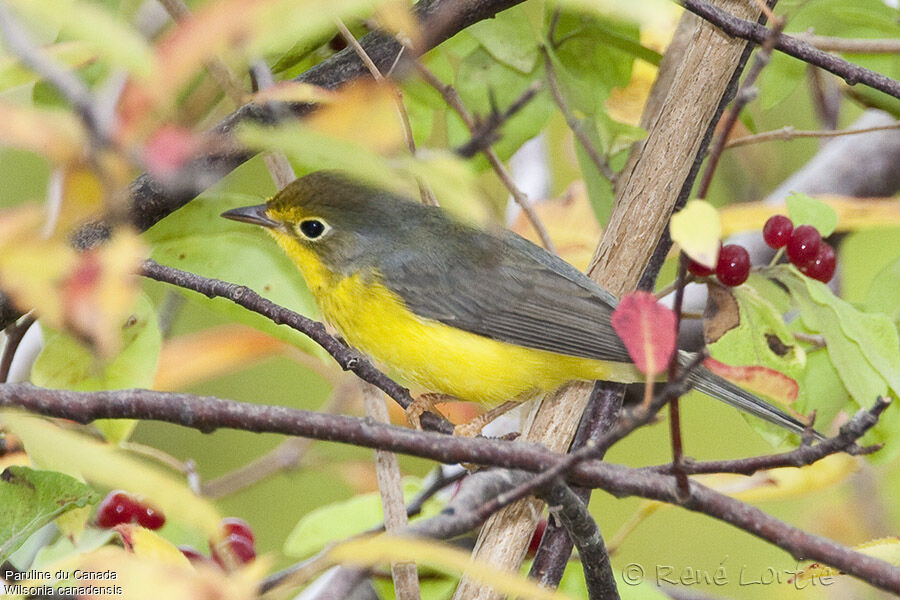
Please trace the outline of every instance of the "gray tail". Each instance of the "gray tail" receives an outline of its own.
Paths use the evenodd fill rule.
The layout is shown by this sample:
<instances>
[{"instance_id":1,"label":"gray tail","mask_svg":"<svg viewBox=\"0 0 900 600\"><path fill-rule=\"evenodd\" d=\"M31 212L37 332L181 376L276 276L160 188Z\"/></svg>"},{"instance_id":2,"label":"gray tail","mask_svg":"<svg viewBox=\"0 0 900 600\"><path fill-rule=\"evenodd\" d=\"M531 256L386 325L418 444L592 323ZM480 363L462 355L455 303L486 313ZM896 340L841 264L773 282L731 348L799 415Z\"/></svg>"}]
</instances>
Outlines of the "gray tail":
<instances>
[{"instance_id":1,"label":"gray tail","mask_svg":"<svg viewBox=\"0 0 900 600\"><path fill-rule=\"evenodd\" d=\"M806 424L736 385L717 375L705 367L699 366L690 373L688 380L694 388L710 396L720 400L736 408L794 433L802 433L808 428ZM821 434L815 432L816 439L826 439Z\"/></svg>"}]
</instances>

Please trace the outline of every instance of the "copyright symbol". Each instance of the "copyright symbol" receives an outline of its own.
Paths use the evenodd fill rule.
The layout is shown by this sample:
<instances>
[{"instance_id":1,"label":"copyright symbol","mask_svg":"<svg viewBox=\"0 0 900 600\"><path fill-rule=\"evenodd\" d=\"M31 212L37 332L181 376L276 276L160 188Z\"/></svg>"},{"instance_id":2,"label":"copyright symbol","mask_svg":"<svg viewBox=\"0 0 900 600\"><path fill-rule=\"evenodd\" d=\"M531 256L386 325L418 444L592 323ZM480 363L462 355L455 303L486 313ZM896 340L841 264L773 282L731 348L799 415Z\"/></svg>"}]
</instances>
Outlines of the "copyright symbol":
<instances>
[{"instance_id":1,"label":"copyright symbol","mask_svg":"<svg viewBox=\"0 0 900 600\"><path fill-rule=\"evenodd\" d=\"M644 569L640 564L634 563L630 563L624 567L622 574L622 578L625 584L633 586L642 583L644 576Z\"/></svg>"}]
</instances>

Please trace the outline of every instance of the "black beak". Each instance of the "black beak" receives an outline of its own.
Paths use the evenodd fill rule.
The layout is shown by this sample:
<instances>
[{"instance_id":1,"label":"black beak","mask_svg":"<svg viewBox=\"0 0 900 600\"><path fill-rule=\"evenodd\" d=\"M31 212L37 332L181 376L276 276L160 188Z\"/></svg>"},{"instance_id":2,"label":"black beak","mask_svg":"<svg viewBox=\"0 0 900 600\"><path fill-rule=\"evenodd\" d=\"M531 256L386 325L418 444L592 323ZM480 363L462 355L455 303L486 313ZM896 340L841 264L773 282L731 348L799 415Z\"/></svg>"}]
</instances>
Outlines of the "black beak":
<instances>
[{"instance_id":1,"label":"black beak","mask_svg":"<svg viewBox=\"0 0 900 600\"><path fill-rule=\"evenodd\" d=\"M280 227L280 223L269 218L266 213L267 206L264 203L259 205L236 208L225 212L221 214L222 217L237 221L253 224L268 228Z\"/></svg>"}]
</instances>

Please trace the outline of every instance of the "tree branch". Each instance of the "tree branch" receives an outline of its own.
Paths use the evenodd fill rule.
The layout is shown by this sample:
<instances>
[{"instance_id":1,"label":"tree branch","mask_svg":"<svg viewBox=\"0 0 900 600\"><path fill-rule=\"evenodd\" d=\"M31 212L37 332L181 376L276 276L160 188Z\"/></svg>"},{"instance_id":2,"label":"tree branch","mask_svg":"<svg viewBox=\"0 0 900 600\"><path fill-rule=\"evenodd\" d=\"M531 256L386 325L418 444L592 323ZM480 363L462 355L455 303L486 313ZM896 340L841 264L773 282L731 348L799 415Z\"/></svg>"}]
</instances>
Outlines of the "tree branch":
<instances>
[{"instance_id":1,"label":"tree branch","mask_svg":"<svg viewBox=\"0 0 900 600\"><path fill-rule=\"evenodd\" d=\"M241 147L197 158L190 163L174 184L164 184L144 174L137 178L131 185L131 220L138 229L144 230L187 203L226 174L254 155ZM412 7L421 24L425 50L430 49L474 23L492 17L497 13L518 4L524 0L421 0ZM369 71L353 48L347 48L299 75L295 80L330 89L335 89L357 78L369 76ZM403 47L390 35L380 32L372 32L358 41L376 67L384 74L392 67ZM228 136L242 121L273 125L280 118L271 107L248 103L223 120L215 129L215 133ZM294 117L302 117L312 112L317 106L307 103L294 103L286 106Z\"/></svg>"},{"instance_id":2,"label":"tree branch","mask_svg":"<svg viewBox=\"0 0 900 600\"><path fill-rule=\"evenodd\" d=\"M780 34L775 43L775 48L784 53L837 75L846 81L848 85L863 84L894 97L900 99L900 82L884 75L857 65L818 49L809 43L798 38ZM759 43L763 43L771 30L762 25L736 17L702 0L680 0L681 4L688 10L715 25L729 35Z\"/></svg>"},{"instance_id":3,"label":"tree branch","mask_svg":"<svg viewBox=\"0 0 900 600\"><path fill-rule=\"evenodd\" d=\"M175 423L207 432L223 427L245 431L296 435L410 454L443 462L468 462L544 473L565 457L533 444L474 438L463 438L381 424L371 420L338 415L329 415L277 406L258 405L190 395L140 390L126 390L107 392L79 392L38 388L24 384L0 384L0 407L17 407L41 414L87 423L100 418L146 419ZM637 496L669 503L722 520L785 550L797 559L821 561L889 592L900 594L900 568L796 528L757 509L692 481L687 498L681 499L672 477L597 461L574 464L566 479L576 485L601 488L618 497ZM881 398L873 409L859 411L852 420L868 419L867 414L883 410L888 401Z\"/></svg>"},{"instance_id":4,"label":"tree branch","mask_svg":"<svg viewBox=\"0 0 900 600\"><path fill-rule=\"evenodd\" d=\"M352 371L359 377L377 387L386 393L405 409L413 402L408 390L391 379L379 370L364 356L327 333L323 324L273 303L247 287L201 276L146 260L140 270L140 274L149 278L201 293L210 298L221 297L268 318L277 324L283 324L306 335L329 353L342 369ZM452 434L454 425L431 413L424 413L421 418L423 426L434 430Z\"/></svg>"}]
</instances>

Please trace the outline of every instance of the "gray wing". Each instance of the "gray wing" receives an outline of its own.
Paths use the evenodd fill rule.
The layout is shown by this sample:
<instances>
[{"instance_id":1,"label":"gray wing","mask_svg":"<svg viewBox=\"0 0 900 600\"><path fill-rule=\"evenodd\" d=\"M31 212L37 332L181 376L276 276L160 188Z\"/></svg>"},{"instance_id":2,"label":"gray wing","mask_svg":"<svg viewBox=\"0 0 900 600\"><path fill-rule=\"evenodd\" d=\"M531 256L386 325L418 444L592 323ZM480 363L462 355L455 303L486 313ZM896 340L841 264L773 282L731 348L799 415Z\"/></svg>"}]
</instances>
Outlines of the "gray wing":
<instances>
[{"instance_id":1,"label":"gray wing","mask_svg":"<svg viewBox=\"0 0 900 600\"><path fill-rule=\"evenodd\" d=\"M616 303L615 298L570 265L511 232L501 239L473 230L465 246L448 252L445 245L441 257L418 252L415 257L401 251L382 263L386 285L405 300L408 307L417 314L477 334L505 342L566 355L631 363L626 349L608 321ZM438 273L434 265L441 265Z\"/></svg>"}]
</instances>

